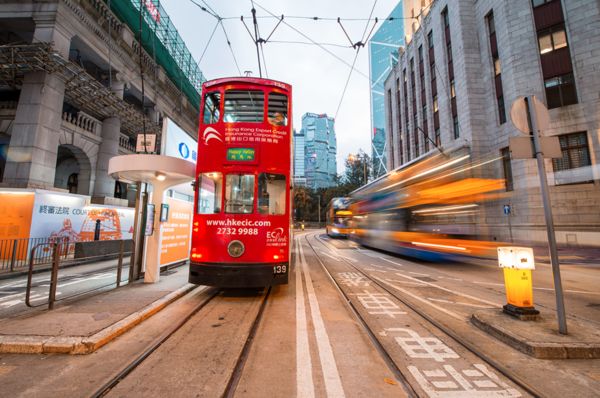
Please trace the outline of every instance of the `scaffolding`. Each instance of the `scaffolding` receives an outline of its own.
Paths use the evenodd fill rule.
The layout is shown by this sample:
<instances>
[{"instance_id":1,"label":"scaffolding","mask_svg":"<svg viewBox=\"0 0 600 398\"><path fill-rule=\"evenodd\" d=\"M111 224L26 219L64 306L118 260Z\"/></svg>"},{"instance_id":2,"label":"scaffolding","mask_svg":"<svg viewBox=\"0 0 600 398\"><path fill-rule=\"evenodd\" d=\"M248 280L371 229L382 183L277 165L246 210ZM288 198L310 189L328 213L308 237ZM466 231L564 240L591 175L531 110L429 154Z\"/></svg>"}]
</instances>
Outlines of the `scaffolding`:
<instances>
[{"instance_id":1,"label":"scaffolding","mask_svg":"<svg viewBox=\"0 0 600 398\"><path fill-rule=\"evenodd\" d=\"M117 96L108 88L103 85L78 65L62 57L53 51L50 43L35 43L24 45L8 45L0 46L0 86L15 87L21 85L25 74L30 72L43 71L57 75L65 82L65 99L72 105L100 120L116 116L120 118L122 131L134 136L143 130L144 121L148 133L160 133L160 127L140 111Z\"/></svg>"},{"instance_id":2,"label":"scaffolding","mask_svg":"<svg viewBox=\"0 0 600 398\"><path fill-rule=\"evenodd\" d=\"M195 109L199 108L201 88L202 83L206 80L200 69L159 0L125 0L113 1L103 0L121 21L127 24L132 31L138 36L140 28L140 7L143 7L142 14L142 36L140 42L147 53L154 58L155 62L161 65L170 79L188 99Z\"/></svg>"}]
</instances>

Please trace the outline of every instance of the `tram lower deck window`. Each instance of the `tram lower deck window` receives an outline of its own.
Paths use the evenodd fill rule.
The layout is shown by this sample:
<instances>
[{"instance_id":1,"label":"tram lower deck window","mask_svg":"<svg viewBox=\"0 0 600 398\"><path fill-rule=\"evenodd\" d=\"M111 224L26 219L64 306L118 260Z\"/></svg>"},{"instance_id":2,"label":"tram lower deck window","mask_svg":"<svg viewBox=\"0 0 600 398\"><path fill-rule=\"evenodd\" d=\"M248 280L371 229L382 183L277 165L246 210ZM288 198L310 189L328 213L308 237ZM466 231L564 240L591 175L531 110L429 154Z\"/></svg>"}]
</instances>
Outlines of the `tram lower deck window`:
<instances>
[{"instance_id":1,"label":"tram lower deck window","mask_svg":"<svg viewBox=\"0 0 600 398\"><path fill-rule=\"evenodd\" d=\"M199 177L198 183L199 191L197 207L197 214L213 214L220 213L222 185L222 174L217 172L211 173L202 173Z\"/></svg>"},{"instance_id":2,"label":"tram lower deck window","mask_svg":"<svg viewBox=\"0 0 600 398\"><path fill-rule=\"evenodd\" d=\"M253 213L254 201L254 187L255 179L254 175L250 174L243 175L239 174L230 174L226 176L225 205L225 213L236 214L246 214Z\"/></svg>"},{"instance_id":3,"label":"tram lower deck window","mask_svg":"<svg viewBox=\"0 0 600 398\"><path fill-rule=\"evenodd\" d=\"M266 173L261 173L258 178L258 210L259 214L281 215L285 214L286 206L286 179L285 175Z\"/></svg>"}]
</instances>

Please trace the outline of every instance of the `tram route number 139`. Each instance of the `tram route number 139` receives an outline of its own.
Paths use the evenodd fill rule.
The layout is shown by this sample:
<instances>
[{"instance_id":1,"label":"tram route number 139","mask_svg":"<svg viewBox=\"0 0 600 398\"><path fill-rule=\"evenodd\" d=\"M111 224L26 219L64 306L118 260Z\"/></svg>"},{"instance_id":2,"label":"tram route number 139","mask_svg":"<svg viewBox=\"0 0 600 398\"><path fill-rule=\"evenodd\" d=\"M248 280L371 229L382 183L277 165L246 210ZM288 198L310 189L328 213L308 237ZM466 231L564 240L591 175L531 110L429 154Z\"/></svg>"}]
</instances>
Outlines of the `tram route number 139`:
<instances>
[{"instance_id":1,"label":"tram route number 139","mask_svg":"<svg viewBox=\"0 0 600 398\"><path fill-rule=\"evenodd\" d=\"M287 266L285 265L278 265L273 267L274 274L285 274L287 271Z\"/></svg>"}]
</instances>

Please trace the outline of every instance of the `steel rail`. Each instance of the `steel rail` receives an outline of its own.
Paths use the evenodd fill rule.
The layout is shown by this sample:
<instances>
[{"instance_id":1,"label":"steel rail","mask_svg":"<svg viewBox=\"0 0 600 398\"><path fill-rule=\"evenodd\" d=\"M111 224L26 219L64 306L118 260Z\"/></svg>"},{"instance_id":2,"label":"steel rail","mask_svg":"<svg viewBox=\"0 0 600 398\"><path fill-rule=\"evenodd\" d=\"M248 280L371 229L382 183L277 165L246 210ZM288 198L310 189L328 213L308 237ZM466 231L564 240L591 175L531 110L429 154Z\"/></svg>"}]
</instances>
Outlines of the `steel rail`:
<instances>
[{"instance_id":1,"label":"steel rail","mask_svg":"<svg viewBox=\"0 0 600 398\"><path fill-rule=\"evenodd\" d=\"M154 352L175 333L179 330L195 315L218 295L220 291L215 288L200 287L200 292L209 292L208 296L197 305L183 318L173 327L163 334L143 352L127 365L95 392L90 396L93 398L103 397L135 369ZM185 296L189 296L199 292L197 287Z\"/></svg>"},{"instance_id":2,"label":"steel rail","mask_svg":"<svg viewBox=\"0 0 600 398\"><path fill-rule=\"evenodd\" d=\"M473 344L464 339L445 325L430 316L416 306L400 296L391 289L375 279L357 267L345 258L341 257L339 258L358 272L363 275L379 287L395 298L419 316L439 330L451 338L499 372L528 393L535 397L543 397L544 395L513 372L481 351ZM332 247L314 234L312 236L322 245L327 248ZM318 254L306 236L307 242L318 258Z\"/></svg>"}]
</instances>

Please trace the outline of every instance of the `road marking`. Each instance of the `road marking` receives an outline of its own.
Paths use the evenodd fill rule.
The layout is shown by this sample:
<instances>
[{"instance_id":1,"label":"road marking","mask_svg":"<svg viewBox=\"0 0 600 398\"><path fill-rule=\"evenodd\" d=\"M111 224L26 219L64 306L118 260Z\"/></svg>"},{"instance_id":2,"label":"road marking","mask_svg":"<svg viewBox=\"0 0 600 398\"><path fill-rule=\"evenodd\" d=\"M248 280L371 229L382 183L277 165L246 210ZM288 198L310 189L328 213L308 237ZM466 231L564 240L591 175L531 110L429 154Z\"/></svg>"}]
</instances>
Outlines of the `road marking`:
<instances>
[{"instance_id":1,"label":"road marking","mask_svg":"<svg viewBox=\"0 0 600 398\"><path fill-rule=\"evenodd\" d=\"M585 294L596 295L600 295L600 292L581 291L577 290L564 289L563 291L566 292L577 294ZM489 285L496 286L500 286L504 287L505 285L501 283L484 282L480 281L474 281L472 282L476 284ZM553 292L554 290L553 288L533 287L534 290L551 291Z\"/></svg>"},{"instance_id":2,"label":"road marking","mask_svg":"<svg viewBox=\"0 0 600 398\"><path fill-rule=\"evenodd\" d=\"M370 283L367 278L359 273L355 272L343 272L337 274L340 279L340 283L347 286L352 287L369 287Z\"/></svg>"},{"instance_id":3,"label":"road marking","mask_svg":"<svg viewBox=\"0 0 600 398\"><path fill-rule=\"evenodd\" d=\"M339 258L333 256L327 253L323 252L322 255L324 255L336 261L339 261Z\"/></svg>"},{"instance_id":4,"label":"road marking","mask_svg":"<svg viewBox=\"0 0 600 398\"><path fill-rule=\"evenodd\" d=\"M446 314L458 320L463 321L464 318L455 313L450 311L416 295L407 290L376 276L373 276L373 278L378 280L411 297L428 305L433 307Z\"/></svg>"},{"instance_id":5,"label":"road marking","mask_svg":"<svg viewBox=\"0 0 600 398\"><path fill-rule=\"evenodd\" d=\"M478 308L489 309L490 309L490 306L479 305L475 304L456 302L452 301L443 299L440 299L429 297L426 299L433 301L447 303L451 304L460 305ZM491 308L496 308L495 306Z\"/></svg>"},{"instance_id":6,"label":"road marking","mask_svg":"<svg viewBox=\"0 0 600 398\"><path fill-rule=\"evenodd\" d=\"M301 270L298 257L296 260L295 268L296 286L296 343L297 397L314 397L314 386L312 376L312 365L309 347L308 330L306 315L305 302ZM296 248L300 247L300 243L299 238L296 238ZM297 254L300 253L298 248Z\"/></svg>"},{"instance_id":7,"label":"road marking","mask_svg":"<svg viewBox=\"0 0 600 398\"><path fill-rule=\"evenodd\" d=\"M406 285L420 287L426 286L426 285L420 282L416 282L401 280L397 280L388 278L386 281L400 283Z\"/></svg>"},{"instance_id":8,"label":"road marking","mask_svg":"<svg viewBox=\"0 0 600 398\"><path fill-rule=\"evenodd\" d=\"M483 364L473 364L474 369L465 369L460 372L450 365L443 365L443 369L433 369L421 370L414 366L408 366L408 369L421 387L429 397L446 398L466 398L474 396L491 397L520 397L521 395L517 390L501 380Z\"/></svg>"},{"instance_id":9,"label":"road marking","mask_svg":"<svg viewBox=\"0 0 600 398\"><path fill-rule=\"evenodd\" d=\"M421 336L416 332L410 329L404 328L386 328L385 332L393 332L402 334L402 336L396 336L394 337L396 341L409 357L421 359L432 359L437 362L445 362L446 359L457 359L461 357L458 354L439 339L435 337L425 337Z\"/></svg>"},{"instance_id":10,"label":"road marking","mask_svg":"<svg viewBox=\"0 0 600 398\"><path fill-rule=\"evenodd\" d=\"M394 264L398 266L404 266L403 264L387 259L383 257L378 257L381 259L390 263Z\"/></svg>"},{"instance_id":11,"label":"road marking","mask_svg":"<svg viewBox=\"0 0 600 398\"><path fill-rule=\"evenodd\" d=\"M436 284L414 278L410 276L404 275L400 273L395 273L400 277L423 283L425 284L439 289L453 294L467 298L487 304L493 306L494 308L502 306L500 304L491 302L486 300L450 289L441 286Z\"/></svg>"},{"instance_id":12,"label":"road marking","mask_svg":"<svg viewBox=\"0 0 600 398\"><path fill-rule=\"evenodd\" d=\"M388 294L380 293L373 293L365 290L361 293L352 293L348 295L356 295L359 300L368 313L374 315L386 315L392 318L396 318L396 315L405 315L407 312L400 311L400 307L390 299Z\"/></svg>"},{"instance_id":13,"label":"road marking","mask_svg":"<svg viewBox=\"0 0 600 398\"><path fill-rule=\"evenodd\" d=\"M425 277L429 277L429 274L420 273L411 271L407 271L411 274Z\"/></svg>"},{"instance_id":14,"label":"road marking","mask_svg":"<svg viewBox=\"0 0 600 398\"><path fill-rule=\"evenodd\" d=\"M320 360L325 384L327 395L333 397L345 397L345 395L337 367L328 335L321 314L319 305L316 296L309 269L306 262L302 245L299 245L302 266L302 270L305 276L305 280L311 313Z\"/></svg>"}]
</instances>

